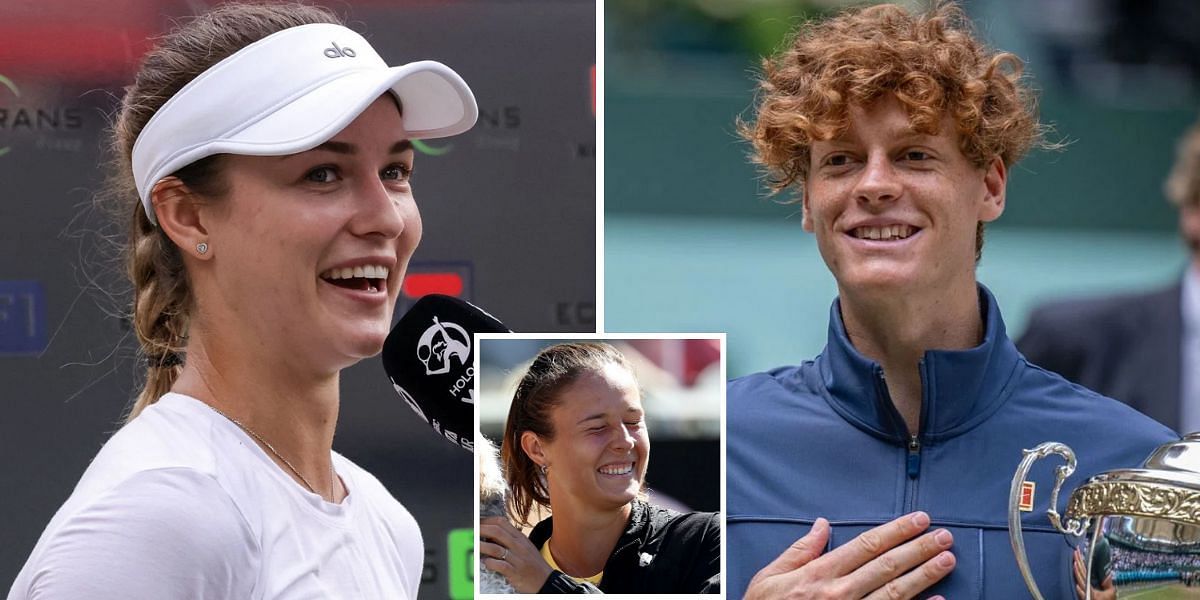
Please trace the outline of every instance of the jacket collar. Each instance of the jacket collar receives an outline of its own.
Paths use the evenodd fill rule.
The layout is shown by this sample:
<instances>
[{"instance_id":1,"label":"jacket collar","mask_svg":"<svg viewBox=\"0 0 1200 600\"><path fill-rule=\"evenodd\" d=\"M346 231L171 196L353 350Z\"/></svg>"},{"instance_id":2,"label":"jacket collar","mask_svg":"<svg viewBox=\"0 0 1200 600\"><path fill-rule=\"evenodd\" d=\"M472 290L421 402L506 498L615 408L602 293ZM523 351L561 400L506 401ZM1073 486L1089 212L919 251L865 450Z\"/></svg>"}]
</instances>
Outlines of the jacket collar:
<instances>
[{"instance_id":1,"label":"jacket collar","mask_svg":"<svg viewBox=\"0 0 1200 600\"><path fill-rule=\"evenodd\" d=\"M645 543L644 539L648 533L649 512L647 503L639 499L634 499L631 504L630 516L625 529L614 548L614 555L631 544ZM552 536L553 524L551 516L536 524L530 532L528 537L533 544L539 548Z\"/></svg>"},{"instance_id":2,"label":"jacket collar","mask_svg":"<svg viewBox=\"0 0 1200 600\"><path fill-rule=\"evenodd\" d=\"M995 411L1003 401L1021 358L1015 346L1007 336L1002 318L994 296L984 287L978 284L979 302L985 326L984 338L980 346L965 350L926 350L920 366L922 383L921 440L952 437L969 430ZM859 353L852 345L846 333L840 312L840 300L835 300L831 309L827 346L815 362L830 404L844 419L874 435L891 440L903 441L909 438L906 426L888 397L880 365Z\"/></svg>"}]
</instances>

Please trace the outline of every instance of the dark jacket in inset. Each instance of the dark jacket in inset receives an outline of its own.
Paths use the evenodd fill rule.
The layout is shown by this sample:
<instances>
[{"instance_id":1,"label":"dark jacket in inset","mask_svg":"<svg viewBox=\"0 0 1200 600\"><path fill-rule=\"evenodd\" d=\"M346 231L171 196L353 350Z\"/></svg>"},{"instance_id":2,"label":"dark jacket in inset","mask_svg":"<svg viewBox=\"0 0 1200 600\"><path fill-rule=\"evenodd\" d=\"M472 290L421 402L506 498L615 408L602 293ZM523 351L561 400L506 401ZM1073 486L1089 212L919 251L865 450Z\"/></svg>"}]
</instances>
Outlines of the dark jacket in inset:
<instances>
[{"instance_id":1,"label":"dark jacket in inset","mask_svg":"<svg viewBox=\"0 0 1200 600\"><path fill-rule=\"evenodd\" d=\"M629 522L605 565L600 586L577 582L560 571L553 572L538 593L545 594L572 593L623 593L627 594L684 593L720 593L720 514L704 512L680 513L636 500L632 504ZM536 547L541 548L552 535L552 517L539 522L528 535Z\"/></svg>"}]
</instances>

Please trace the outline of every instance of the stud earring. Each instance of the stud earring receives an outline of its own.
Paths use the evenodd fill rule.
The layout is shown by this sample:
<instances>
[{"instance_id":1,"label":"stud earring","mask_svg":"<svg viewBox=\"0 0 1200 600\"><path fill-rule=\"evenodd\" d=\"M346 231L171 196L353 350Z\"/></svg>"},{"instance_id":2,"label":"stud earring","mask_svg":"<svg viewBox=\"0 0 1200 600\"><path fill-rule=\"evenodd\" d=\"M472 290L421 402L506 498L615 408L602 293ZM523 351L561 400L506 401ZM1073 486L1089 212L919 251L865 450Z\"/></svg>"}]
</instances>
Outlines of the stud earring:
<instances>
[{"instance_id":1,"label":"stud earring","mask_svg":"<svg viewBox=\"0 0 1200 600\"><path fill-rule=\"evenodd\" d=\"M540 469L543 476L547 475L548 471L548 466L545 465L541 465Z\"/></svg>"},{"instance_id":2,"label":"stud earring","mask_svg":"<svg viewBox=\"0 0 1200 600\"><path fill-rule=\"evenodd\" d=\"M205 242L201 242L196 245L196 249L198 253L202 255L207 253L209 248L208 244Z\"/></svg>"}]
</instances>

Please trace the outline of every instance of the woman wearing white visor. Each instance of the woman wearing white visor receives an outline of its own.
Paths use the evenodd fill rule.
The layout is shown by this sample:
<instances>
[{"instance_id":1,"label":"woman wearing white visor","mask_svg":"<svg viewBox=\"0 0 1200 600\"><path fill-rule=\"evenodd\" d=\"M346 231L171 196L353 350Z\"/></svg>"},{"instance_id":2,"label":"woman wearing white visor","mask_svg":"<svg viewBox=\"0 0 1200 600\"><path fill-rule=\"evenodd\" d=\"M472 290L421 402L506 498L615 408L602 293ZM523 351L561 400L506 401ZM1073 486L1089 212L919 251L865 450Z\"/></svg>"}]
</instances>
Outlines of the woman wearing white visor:
<instances>
[{"instance_id":1,"label":"woman wearing white visor","mask_svg":"<svg viewBox=\"0 0 1200 600\"><path fill-rule=\"evenodd\" d=\"M451 136L469 130L478 115L474 99L464 81L446 66L427 61L389 68L365 40L323 9L296 5L226 5L165 36L148 56L125 96L113 130L114 165L109 196L131 228L125 263L133 286L132 320L149 365L146 383L126 425L106 444L42 535L8 598L239 599L416 597L422 569L423 546L416 522L373 476L331 450L339 403L339 371L381 350L409 258L423 232L412 189L413 139Z\"/></svg>"}]
</instances>

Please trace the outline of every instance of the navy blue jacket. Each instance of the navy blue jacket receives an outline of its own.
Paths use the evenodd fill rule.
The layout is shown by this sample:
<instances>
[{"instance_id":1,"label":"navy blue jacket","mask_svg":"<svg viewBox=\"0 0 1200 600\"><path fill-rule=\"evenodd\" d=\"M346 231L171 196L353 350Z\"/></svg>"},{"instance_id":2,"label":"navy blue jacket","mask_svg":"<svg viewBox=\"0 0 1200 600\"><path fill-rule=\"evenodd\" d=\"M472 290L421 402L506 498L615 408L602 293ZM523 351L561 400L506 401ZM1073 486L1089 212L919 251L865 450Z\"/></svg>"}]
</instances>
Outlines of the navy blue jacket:
<instances>
[{"instance_id":1,"label":"navy blue jacket","mask_svg":"<svg viewBox=\"0 0 1200 600\"><path fill-rule=\"evenodd\" d=\"M943 527L953 532L957 566L948 577L928 591L956 600L1029 598L1016 566L1007 531L1007 505L1010 482L1024 450L1049 440L1069 444L1078 456L1078 469L1064 486L1058 509L1062 513L1071 490L1097 472L1138 465L1156 447L1179 436L1127 406L1069 382L1024 360L1008 337L993 295L980 285L980 303L986 328L982 345L964 351L927 351L920 365L922 396L920 435L911 440L905 424L888 397L880 366L857 352L846 335L836 300L831 311L827 347L815 360L733 380L728 385L727 430L728 586L731 598L742 598L751 577L807 531L818 516L832 523L831 548L843 544L864 531L912 511L924 510L932 517L932 528ZM1035 576L1046 598L1074 598L1070 570L1071 548L1046 517L1058 457L1038 461L1028 479L1036 483L1034 511L1023 513L1026 546Z\"/></svg>"}]
</instances>

